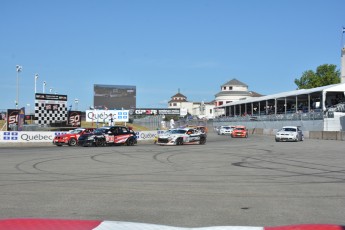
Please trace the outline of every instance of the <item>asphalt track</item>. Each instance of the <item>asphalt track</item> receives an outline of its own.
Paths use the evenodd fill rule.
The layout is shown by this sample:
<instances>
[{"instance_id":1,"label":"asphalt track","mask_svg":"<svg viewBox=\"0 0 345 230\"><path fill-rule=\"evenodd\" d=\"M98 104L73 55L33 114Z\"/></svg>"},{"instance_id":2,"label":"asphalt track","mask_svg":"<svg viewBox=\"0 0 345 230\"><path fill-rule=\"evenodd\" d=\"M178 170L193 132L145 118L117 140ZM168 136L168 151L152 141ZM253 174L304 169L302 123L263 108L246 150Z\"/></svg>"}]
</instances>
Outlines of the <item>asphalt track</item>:
<instances>
[{"instance_id":1,"label":"asphalt track","mask_svg":"<svg viewBox=\"0 0 345 230\"><path fill-rule=\"evenodd\" d=\"M345 225L345 142L326 140L310 140L294 143L276 143L272 137L260 135L251 136L247 139L232 139L227 136L220 136L210 133L206 145L172 146L159 146L148 143L130 147L121 146L97 148L91 147L57 147L48 145L24 147L0 147L0 219L13 218L45 218L123 221L185 227L228 226L275 226L299 224L334 224Z\"/></svg>"}]
</instances>

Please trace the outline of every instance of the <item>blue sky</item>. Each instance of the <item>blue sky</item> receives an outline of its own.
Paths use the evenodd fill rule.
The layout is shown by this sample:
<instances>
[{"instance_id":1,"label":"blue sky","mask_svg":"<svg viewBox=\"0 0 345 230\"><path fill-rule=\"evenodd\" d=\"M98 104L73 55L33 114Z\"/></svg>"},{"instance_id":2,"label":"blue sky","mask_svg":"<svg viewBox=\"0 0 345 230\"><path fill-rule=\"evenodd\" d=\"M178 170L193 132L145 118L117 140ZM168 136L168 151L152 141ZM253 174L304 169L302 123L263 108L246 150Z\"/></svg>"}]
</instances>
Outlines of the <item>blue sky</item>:
<instances>
[{"instance_id":1,"label":"blue sky","mask_svg":"<svg viewBox=\"0 0 345 230\"><path fill-rule=\"evenodd\" d=\"M345 26L345 0L120 0L103 0L99 1L81 0L61 0L57 1L35 0L1 0L0 5L0 110L15 108L16 92L16 65L21 65L23 69L19 76L19 108L28 104L34 105L34 76L38 72L37 92L42 92L43 81L47 81L46 92L52 87L54 92L68 95L68 105L74 104L74 99L79 98L79 110L88 109L93 103L93 84L132 85L137 86L137 107L143 108L167 107L167 103L178 90L187 97L189 101L212 101L220 90L220 86L231 79L235 78L247 84L250 90L266 95L297 89L293 79L300 77L305 70L315 70L317 66L324 64L336 64L340 70L340 50L342 46L342 26Z\"/></svg>"}]
</instances>

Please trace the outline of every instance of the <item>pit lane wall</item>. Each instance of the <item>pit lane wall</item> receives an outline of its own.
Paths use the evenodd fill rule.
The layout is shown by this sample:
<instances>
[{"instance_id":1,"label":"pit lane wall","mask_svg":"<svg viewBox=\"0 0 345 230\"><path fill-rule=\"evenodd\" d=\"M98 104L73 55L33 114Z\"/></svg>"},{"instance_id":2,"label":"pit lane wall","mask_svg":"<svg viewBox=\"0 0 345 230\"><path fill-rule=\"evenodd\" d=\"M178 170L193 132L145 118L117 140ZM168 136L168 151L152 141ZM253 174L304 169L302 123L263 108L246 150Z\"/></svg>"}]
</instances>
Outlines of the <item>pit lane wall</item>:
<instances>
[{"instance_id":1,"label":"pit lane wall","mask_svg":"<svg viewBox=\"0 0 345 230\"><path fill-rule=\"evenodd\" d=\"M0 131L0 144L3 143L52 143L55 136L58 135L66 133L61 131L62 132L57 131L53 132L49 131ZM154 130L156 131L140 131L136 132L136 134L138 142L151 141L156 137L160 131Z\"/></svg>"}]
</instances>

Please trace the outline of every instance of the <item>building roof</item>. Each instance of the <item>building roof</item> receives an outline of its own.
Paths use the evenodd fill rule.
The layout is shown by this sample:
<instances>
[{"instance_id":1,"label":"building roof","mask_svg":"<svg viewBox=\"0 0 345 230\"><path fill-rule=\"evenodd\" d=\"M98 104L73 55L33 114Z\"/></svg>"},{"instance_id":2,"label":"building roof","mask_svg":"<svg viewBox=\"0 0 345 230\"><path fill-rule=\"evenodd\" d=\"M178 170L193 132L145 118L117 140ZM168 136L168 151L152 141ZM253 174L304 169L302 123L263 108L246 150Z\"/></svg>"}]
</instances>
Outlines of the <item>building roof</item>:
<instances>
[{"instance_id":1,"label":"building roof","mask_svg":"<svg viewBox=\"0 0 345 230\"><path fill-rule=\"evenodd\" d=\"M220 92L215 95L216 97L221 96L252 96L252 94L250 92L246 91L222 91Z\"/></svg>"},{"instance_id":2,"label":"building roof","mask_svg":"<svg viewBox=\"0 0 345 230\"><path fill-rule=\"evenodd\" d=\"M306 95L319 92L332 92L345 91L345 83L339 83L341 84L336 84L319 87L315 88L307 89L302 89L291 91L279 93L271 95L269 95L258 97L248 98L244 100L237 101L228 103L218 107L224 107L241 104L248 103L263 101L281 98L290 97L301 95Z\"/></svg>"},{"instance_id":3,"label":"building roof","mask_svg":"<svg viewBox=\"0 0 345 230\"><path fill-rule=\"evenodd\" d=\"M231 80L226 83L223 84L222 87L225 86L229 85L233 86L237 85L235 86L243 86L247 87L249 86L244 83L234 78L234 79Z\"/></svg>"},{"instance_id":4,"label":"building roof","mask_svg":"<svg viewBox=\"0 0 345 230\"><path fill-rule=\"evenodd\" d=\"M170 98L178 97L182 97L186 99L187 99L187 97L180 93L178 93L176 94Z\"/></svg>"},{"instance_id":5,"label":"building roof","mask_svg":"<svg viewBox=\"0 0 345 230\"><path fill-rule=\"evenodd\" d=\"M168 103L175 102L188 102L185 98L183 99L172 99L169 101L168 102Z\"/></svg>"}]
</instances>

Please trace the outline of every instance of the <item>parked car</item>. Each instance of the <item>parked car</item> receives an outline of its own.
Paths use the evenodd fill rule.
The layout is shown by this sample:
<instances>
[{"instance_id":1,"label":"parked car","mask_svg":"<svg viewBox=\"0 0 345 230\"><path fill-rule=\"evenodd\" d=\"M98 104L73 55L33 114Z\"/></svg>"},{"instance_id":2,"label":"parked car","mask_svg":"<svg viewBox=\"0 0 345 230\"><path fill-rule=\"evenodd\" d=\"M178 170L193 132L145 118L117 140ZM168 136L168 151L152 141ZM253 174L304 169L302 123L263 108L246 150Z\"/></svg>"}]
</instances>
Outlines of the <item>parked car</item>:
<instances>
[{"instance_id":1,"label":"parked car","mask_svg":"<svg viewBox=\"0 0 345 230\"><path fill-rule=\"evenodd\" d=\"M232 139L233 138L237 137L248 138L248 131L246 127L244 126L235 126L231 134Z\"/></svg>"},{"instance_id":2,"label":"parked car","mask_svg":"<svg viewBox=\"0 0 345 230\"><path fill-rule=\"evenodd\" d=\"M282 129L277 132L275 136L275 140L276 142L285 141L296 141L294 142L302 141L304 140L304 136L302 130L297 126L284 126Z\"/></svg>"},{"instance_id":3,"label":"parked car","mask_svg":"<svg viewBox=\"0 0 345 230\"><path fill-rule=\"evenodd\" d=\"M132 146L136 144L137 144L137 138L135 132L131 129L125 126L107 126L95 129L93 133L81 135L78 140L78 145L83 146L92 146L101 147L109 145L123 145Z\"/></svg>"},{"instance_id":4,"label":"parked car","mask_svg":"<svg viewBox=\"0 0 345 230\"><path fill-rule=\"evenodd\" d=\"M231 135L231 134L233 131L234 127L232 126L220 126L218 130L218 135Z\"/></svg>"},{"instance_id":5,"label":"parked car","mask_svg":"<svg viewBox=\"0 0 345 230\"><path fill-rule=\"evenodd\" d=\"M158 139L156 144L161 145L175 145L194 144L204 144L206 143L206 139L207 137L205 133L200 131L200 130L192 128L179 128L177 129L171 129L163 133L158 136Z\"/></svg>"},{"instance_id":6,"label":"parked car","mask_svg":"<svg viewBox=\"0 0 345 230\"><path fill-rule=\"evenodd\" d=\"M53 142L54 145L59 146L66 145L73 146L77 145L77 141L80 136L84 134L92 133L94 130L94 128L77 128L75 129L70 131L64 134L61 134L54 137Z\"/></svg>"}]
</instances>

